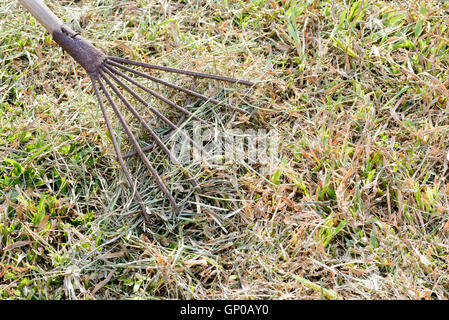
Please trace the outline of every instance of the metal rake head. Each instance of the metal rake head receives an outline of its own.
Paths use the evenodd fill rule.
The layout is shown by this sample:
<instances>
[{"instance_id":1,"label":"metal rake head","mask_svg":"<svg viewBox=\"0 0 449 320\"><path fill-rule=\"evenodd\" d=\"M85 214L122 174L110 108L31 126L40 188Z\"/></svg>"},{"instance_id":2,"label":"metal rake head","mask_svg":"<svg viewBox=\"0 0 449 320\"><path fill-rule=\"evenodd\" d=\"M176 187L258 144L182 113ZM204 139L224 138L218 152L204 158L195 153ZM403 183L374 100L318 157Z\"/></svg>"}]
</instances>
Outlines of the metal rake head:
<instances>
[{"instance_id":1,"label":"metal rake head","mask_svg":"<svg viewBox=\"0 0 449 320\"><path fill-rule=\"evenodd\" d=\"M104 59L102 64L94 73L90 73L90 78L108 129L118 161L130 185L133 189L133 193L144 214L148 219L148 214L141 196L123 159L132 155L137 154L151 174L158 186L169 201L174 211L178 214L179 208L175 200L158 173L144 153L156 145L172 160L173 164L181 168L181 164L175 158L171 156L171 152L162 140L147 123L120 91L117 85L126 91L172 129L182 134L198 149L203 149L191 139L174 123L156 109L151 106L134 90L123 80L141 89L195 120L205 123L203 120L188 110L138 82L120 70L126 71L185 93L192 96L217 104L224 105L239 112L248 113L241 109L206 96L194 91L176 85L131 68L125 65L134 65L143 67L188 75L197 78L205 78L252 85L252 83L231 78L218 76L172 68L163 67L109 56ZM154 141L154 144L146 148L140 146L108 90L107 85L140 123ZM100 88L113 110L131 143L135 151L126 155L122 155L116 140L110 120L107 114L99 88ZM182 170L194 188L199 188L198 182L191 176L187 170Z\"/></svg>"},{"instance_id":2,"label":"metal rake head","mask_svg":"<svg viewBox=\"0 0 449 320\"><path fill-rule=\"evenodd\" d=\"M45 5L41 0L19 0L52 35L53 39L87 71L91 79L92 85L108 129L117 158L136 199L140 206L147 221L149 216L141 196L125 163L124 158L137 154L151 174L158 186L170 203L175 212L179 214L179 208L176 201L147 157L144 153L154 147L159 147L172 160L173 164L183 169L177 158L171 156L171 152L162 140L147 123L120 91L119 87L125 90L136 100L146 107L157 117L165 123L173 130L178 132L196 148L202 151L202 148L186 135L179 127L160 112L148 104L130 85L134 86L146 92L187 116L203 123L207 123L188 110L137 81L125 73L141 77L164 86L174 89L189 96L194 97L219 105L225 106L236 111L247 114L245 110L204 95L197 92L168 82L144 72L138 71L129 66L135 66L190 76L195 79L202 78L237 83L253 87L253 82L248 81L191 71L154 65L106 55L60 21ZM145 129L154 141L153 145L146 148L141 147L107 88L113 92ZM135 151L122 156L110 119L106 111L101 91L109 103L125 132ZM182 171L194 188L199 188L198 182L191 176L187 170Z\"/></svg>"}]
</instances>

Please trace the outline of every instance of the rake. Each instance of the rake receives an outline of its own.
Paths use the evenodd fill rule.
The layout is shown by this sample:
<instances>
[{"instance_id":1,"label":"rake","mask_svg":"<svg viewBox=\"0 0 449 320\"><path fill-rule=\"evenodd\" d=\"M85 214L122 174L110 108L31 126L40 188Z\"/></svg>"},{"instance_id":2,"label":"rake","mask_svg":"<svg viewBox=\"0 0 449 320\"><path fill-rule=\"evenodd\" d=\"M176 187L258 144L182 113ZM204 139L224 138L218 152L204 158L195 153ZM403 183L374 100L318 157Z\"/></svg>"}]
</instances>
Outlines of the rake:
<instances>
[{"instance_id":1,"label":"rake","mask_svg":"<svg viewBox=\"0 0 449 320\"><path fill-rule=\"evenodd\" d=\"M134 199L138 202L146 220L149 221L150 217L141 196L125 163L125 158L137 154L152 176L157 185L168 200L175 213L179 213L179 206L162 179L145 154L145 152L156 146L169 156L174 165L182 168L181 164L171 154L169 149L164 142L156 133L121 92L119 86L170 127L172 131L183 133L178 124L174 123L147 102L135 90L131 88L131 84L179 111L183 115L181 119L187 116L203 123L206 122L188 110L130 77L127 73L144 78L153 82L181 92L189 96L229 108L242 113L248 113L239 107L230 105L192 90L173 84L144 72L133 69L133 67L142 67L148 69L180 74L189 76L195 79L202 78L241 84L249 86L254 86L252 82L233 78L155 65L106 55L66 25L40 0L18 0L22 5L39 21L52 36L54 41L60 45L64 51L71 55L87 72L89 76L109 133L117 159L131 188ZM113 98L107 87L111 89L118 98L144 128L154 142L146 148L141 147ZM101 91L113 110L135 151L122 156L112 125L107 114ZM193 187L199 189L198 183L186 170L182 171ZM195 148L201 148L194 141L184 134L187 139L192 143Z\"/></svg>"}]
</instances>

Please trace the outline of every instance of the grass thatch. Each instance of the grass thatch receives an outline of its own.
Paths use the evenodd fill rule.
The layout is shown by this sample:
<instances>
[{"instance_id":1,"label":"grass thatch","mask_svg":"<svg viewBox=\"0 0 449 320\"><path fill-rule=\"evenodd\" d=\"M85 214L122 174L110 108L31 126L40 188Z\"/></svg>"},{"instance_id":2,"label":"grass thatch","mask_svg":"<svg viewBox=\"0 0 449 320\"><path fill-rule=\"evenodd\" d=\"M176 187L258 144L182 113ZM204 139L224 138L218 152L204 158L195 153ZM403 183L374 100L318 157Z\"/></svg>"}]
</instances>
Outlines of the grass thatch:
<instances>
[{"instance_id":1,"label":"grass thatch","mask_svg":"<svg viewBox=\"0 0 449 320\"><path fill-rule=\"evenodd\" d=\"M225 90L201 80L198 91L237 102L254 115L249 119L224 109L206 105L197 114L222 127L277 129L281 139L281 165L273 175L260 176L261 168L249 166L242 161L220 167L204 168L193 162L191 170L198 175L203 187L202 193L189 193L182 174L161 156L152 158L182 205L182 214L175 216L137 160L129 160L141 178L149 208L154 211L154 223L146 226L116 161L105 125L85 72L53 42L40 25L14 1L0 1L0 299L75 299L112 298L151 299L180 298L203 299L443 299L449 297L448 175L446 154L449 146L448 95L449 3L441 1L342 1L338 0L308 1L271 0L241 1L47 1L56 14L77 31L108 53L164 65L255 80L259 85L246 96L242 88L234 85ZM185 78L166 75L171 80L191 86ZM153 102L173 118L177 116L161 104ZM159 133L166 134L166 128L154 123ZM186 97L175 95L180 104Z\"/></svg>"}]
</instances>

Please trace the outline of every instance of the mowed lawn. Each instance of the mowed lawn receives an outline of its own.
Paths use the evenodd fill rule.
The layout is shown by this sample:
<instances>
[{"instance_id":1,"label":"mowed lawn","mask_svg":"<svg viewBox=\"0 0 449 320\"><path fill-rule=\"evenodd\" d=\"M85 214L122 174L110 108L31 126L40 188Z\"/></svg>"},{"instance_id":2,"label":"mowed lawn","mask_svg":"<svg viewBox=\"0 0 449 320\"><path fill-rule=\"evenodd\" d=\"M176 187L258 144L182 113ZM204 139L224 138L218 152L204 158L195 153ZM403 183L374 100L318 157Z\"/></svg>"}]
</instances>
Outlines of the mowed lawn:
<instances>
[{"instance_id":1,"label":"mowed lawn","mask_svg":"<svg viewBox=\"0 0 449 320\"><path fill-rule=\"evenodd\" d=\"M240 78L256 82L255 88L212 82L156 72L152 74L224 101L229 101L252 113L247 117L225 107L202 103L159 85L154 87L217 127L277 131L280 143L277 147L281 161L272 173L262 164L250 164L244 157L219 166L191 162L189 169L200 180L201 191L193 190L180 171L159 151L147 153L181 206L181 213L176 216L137 157L127 160L134 176L140 177L140 186L153 220L146 224L115 157L111 140L86 72L53 42L50 35L15 1L0 0L0 299L449 299L449 185L448 178L449 124L449 3L444 1L311 0L197 1L99 1L46 1L50 8L68 25L109 54L150 63ZM169 131L142 106L139 110L162 137ZM112 120L123 152L131 148L116 118ZM152 98L151 103L175 122L180 114ZM140 126L126 115L141 142L147 137ZM189 120L184 126L189 133L195 128Z\"/></svg>"}]
</instances>

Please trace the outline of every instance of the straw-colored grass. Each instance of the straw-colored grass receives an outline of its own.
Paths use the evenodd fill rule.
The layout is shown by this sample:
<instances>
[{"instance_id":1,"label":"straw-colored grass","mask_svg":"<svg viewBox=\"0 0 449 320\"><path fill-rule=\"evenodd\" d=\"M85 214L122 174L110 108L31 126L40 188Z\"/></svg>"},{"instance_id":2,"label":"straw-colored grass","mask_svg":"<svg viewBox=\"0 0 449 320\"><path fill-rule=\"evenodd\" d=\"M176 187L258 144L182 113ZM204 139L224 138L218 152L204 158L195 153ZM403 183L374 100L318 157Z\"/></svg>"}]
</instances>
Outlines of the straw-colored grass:
<instances>
[{"instance_id":1,"label":"straw-colored grass","mask_svg":"<svg viewBox=\"0 0 449 320\"><path fill-rule=\"evenodd\" d=\"M178 170L158 152L151 157L183 209L179 217L174 214L138 160L128 161L138 176L154 221L146 226L117 162L87 74L51 40L49 34L15 1L0 0L0 299L339 299L445 299L449 297L448 265L449 261L448 170L446 155L449 148L448 119L449 3L442 1L311 0L199 1L46 1L55 13L83 36L108 53L157 64L254 80L258 85L246 95L246 88L198 82L197 90L222 99L231 99L253 113L249 119L223 108L203 105L197 114L217 126L229 128L278 130L282 161L274 174L258 175L262 168L239 162L211 169L192 162L190 171L198 175L203 191L194 193ZM189 78L164 75L167 79L191 87ZM125 151L128 143L115 119L118 137ZM159 87L181 104L186 97ZM152 102L174 119L178 116L161 103ZM167 134L167 129L152 121L159 134Z\"/></svg>"}]
</instances>

